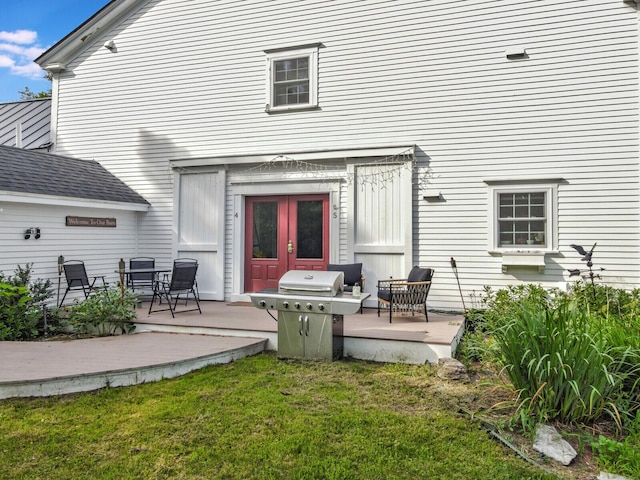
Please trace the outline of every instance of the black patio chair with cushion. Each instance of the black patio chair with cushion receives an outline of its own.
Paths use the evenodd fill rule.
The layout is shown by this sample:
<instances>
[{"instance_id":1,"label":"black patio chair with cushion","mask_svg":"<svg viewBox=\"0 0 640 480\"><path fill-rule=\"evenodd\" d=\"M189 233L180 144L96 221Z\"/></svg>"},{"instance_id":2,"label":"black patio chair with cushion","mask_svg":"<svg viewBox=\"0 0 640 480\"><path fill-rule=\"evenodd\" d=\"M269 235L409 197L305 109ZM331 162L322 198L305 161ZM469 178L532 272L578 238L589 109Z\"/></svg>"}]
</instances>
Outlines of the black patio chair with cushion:
<instances>
[{"instance_id":1,"label":"black patio chair with cushion","mask_svg":"<svg viewBox=\"0 0 640 480\"><path fill-rule=\"evenodd\" d=\"M364 292L364 284L365 278L362 272L362 263L354 263L350 264L327 264L327 271L342 271L344 274L344 291L348 292L352 292L353 288L356 284L360 285L362 291ZM361 305L360 311L361 315L363 311Z\"/></svg>"},{"instance_id":2,"label":"black patio chair with cushion","mask_svg":"<svg viewBox=\"0 0 640 480\"><path fill-rule=\"evenodd\" d=\"M424 313L427 323L428 321L428 316L426 303L428 294L431 286L434 270L430 268L422 268L414 266L406 279L390 279L378 281L378 317L382 308L389 308L389 321L392 322L392 317L394 313L408 313L414 316L417 312Z\"/></svg>"},{"instance_id":3,"label":"black patio chair with cushion","mask_svg":"<svg viewBox=\"0 0 640 480\"><path fill-rule=\"evenodd\" d=\"M196 277L198 266L197 262L186 262L178 263L174 262L171 277L169 281L161 281L157 280L154 282L153 295L149 309L149 314L155 312L170 310L173 318L176 313L180 313L197 310L202 314L199 302L199 298L196 287ZM176 308L181 295L185 295L185 300L188 299L189 295L193 295L196 302L196 308L188 309L177 311ZM168 308L152 310L156 298L161 303L163 298L168 302Z\"/></svg>"},{"instance_id":4,"label":"black patio chair with cushion","mask_svg":"<svg viewBox=\"0 0 640 480\"><path fill-rule=\"evenodd\" d=\"M156 275L153 271L148 273L130 273L128 276L128 286L133 290L146 290L151 293ZM142 269L151 269L155 268L155 259L150 257L136 257L129 260L129 270Z\"/></svg>"},{"instance_id":5,"label":"black patio chair with cushion","mask_svg":"<svg viewBox=\"0 0 640 480\"><path fill-rule=\"evenodd\" d=\"M82 290L86 299L93 290L97 288L106 288L108 285L105 280L105 276L93 276L91 281L89 281L84 262L79 260L67 260L62 265L66 280L67 287L63 296L58 306L61 307L63 304L68 292L73 291L78 291ZM95 286L97 279L101 279L102 285Z\"/></svg>"}]
</instances>

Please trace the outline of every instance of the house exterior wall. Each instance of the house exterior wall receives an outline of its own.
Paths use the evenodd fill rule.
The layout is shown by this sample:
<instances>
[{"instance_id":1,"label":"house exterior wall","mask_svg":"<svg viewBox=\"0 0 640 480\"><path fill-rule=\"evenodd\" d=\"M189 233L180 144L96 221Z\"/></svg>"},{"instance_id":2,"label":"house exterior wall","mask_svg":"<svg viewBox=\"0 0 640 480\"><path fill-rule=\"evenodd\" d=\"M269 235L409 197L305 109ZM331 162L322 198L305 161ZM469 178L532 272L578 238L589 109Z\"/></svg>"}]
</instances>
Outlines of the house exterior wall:
<instances>
[{"instance_id":1,"label":"house exterior wall","mask_svg":"<svg viewBox=\"0 0 640 480\"><path fill-rule=\"evenodd\" d=\"M153 204L140 221L139 251L167 261L178 252L175 239L174 174L171 161L227 158L331 150L382 147L388 145L416 145L411 194L411 262L437 270L428 303L434 308L459 309L462 301L449 259L455 257L466 303L487 284L497 287L524 281L563 287L569 280L565 269L583 266L569 244L597 245L594 263L605 268L605 282L626 287L637 286L639 261L638 194L638 18L634 5L616 0L569 0L457 2L444 0L420 1L261 1L147 0L125 19L97 34L94 40L55 77L55 143L58 154L95 159ZM544 256L544 272L530 267L502 269L503 257L490 243L492 232L491 191L497 185L516 185L532 181L556 183L555 216L556 232L554 248ZM266 114L265 50L311 44L319 41L318 82L319 110ZM224 292L227 299L240 292L237 271L239 242L234 237L234 214L241 205L242 195L234 195L233 174L226 176ZM332 249L342 262L354 259L353 215L346 189L337 189L341 211ZM513 46L526 48L526 59L507 60L505 50ZM107 40L115 41L115 52L102 47Z\"/></svg>"},{"instance_id":2,"label":"house exterior wall","mask_svg":"<svg viewBox=\"0 0 640 480\"><path fill-rule=\"evenodd\" d=\"M57 261L60 254L67 260L84 260L88 276L104 275L106 281L113 284L119 280L117 272L119 259L137 256L136 246L137 240L136 228L137 212L118 209L110 209L91 207L53 205L49 202L26 203L13 201L0 201L0 271L6 276L12 276L18 266L24 267L28 264L32 264L32 279L51 279L54 292L54 304L58 275ZM66 226L65 216L108 218L116 218L116 227L90 227ZM33 234L28 240L24 238L26 228L40 228L41 236L36 240ZM76 297L75 291L67 296L65 303ZM62 275L61 287L63 292L67 285Z\"/></svg>"}]
</instances>

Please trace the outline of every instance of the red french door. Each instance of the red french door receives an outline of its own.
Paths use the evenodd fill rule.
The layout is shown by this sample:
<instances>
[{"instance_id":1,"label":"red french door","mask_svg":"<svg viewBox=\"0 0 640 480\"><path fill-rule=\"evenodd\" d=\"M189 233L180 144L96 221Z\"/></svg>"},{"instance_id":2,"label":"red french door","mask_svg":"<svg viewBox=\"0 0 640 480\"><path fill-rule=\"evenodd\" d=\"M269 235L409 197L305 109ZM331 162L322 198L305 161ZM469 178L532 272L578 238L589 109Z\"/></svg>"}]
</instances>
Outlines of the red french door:
<instances>
[{"instance_id":1,"label":"red french door","mask_svg":"<svg viewBox=\"0 0 640 480\"><path fill-rule=\"evenodd\" d=\"M269 288L277 288L279 278L288 270L324 270L328 262L329 248L329 196L322 194L308 195L253 197L246 197L245 252L245 292L254 292Z\"/></svg>"}]
</instances>

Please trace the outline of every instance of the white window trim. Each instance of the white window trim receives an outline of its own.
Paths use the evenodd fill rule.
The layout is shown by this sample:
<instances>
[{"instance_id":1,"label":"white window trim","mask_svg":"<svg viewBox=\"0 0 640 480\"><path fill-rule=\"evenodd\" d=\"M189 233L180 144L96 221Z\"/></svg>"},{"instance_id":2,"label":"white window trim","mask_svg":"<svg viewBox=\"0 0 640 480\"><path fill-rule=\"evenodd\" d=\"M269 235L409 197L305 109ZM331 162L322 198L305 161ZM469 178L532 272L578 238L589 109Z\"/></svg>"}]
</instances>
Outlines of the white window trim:
<instances>
[{"instance_id":1,"label":"white window trim","mask_svg":"<svg viewBox=\"0 0 640 480\"><path fill-rule=\"evenodd\" d=\"M300 110L314 108L318 108L318 56L319 44L311 46L286 49L269 50L265 51L267 56L266 61L267 70L266 81L266 100L267 98L266 110L268 113ZM274 62L285 59L301 57L302 56L309 56L309 102L304 104L273 106L274 102L273 95L274 91L273 86L272 75Z\"/></svg>"},{"instance_id":2,"label":"white window trim","mask_svg":"<svg viewBox=\"0 0 640 480\"><path fill-rule=\"evenodd\" d=\"M510 184L505 182L498 185L489 185L489 252L503 255L518 254L524 258L538 252L542 255L556 251L558 243L557 236L558 209L557 206L557 193L558 187L557 183L530 183L524 184L515 182ZM499 244L498 220L499 216L498 211L498 195L502 193L518 193L520 192L545 192L547 198L546 211L545 213L547 220L546 226L547 230L546 234L545 245L541 245L516 247L501 247Z\"/></svg>"}]
</instances>

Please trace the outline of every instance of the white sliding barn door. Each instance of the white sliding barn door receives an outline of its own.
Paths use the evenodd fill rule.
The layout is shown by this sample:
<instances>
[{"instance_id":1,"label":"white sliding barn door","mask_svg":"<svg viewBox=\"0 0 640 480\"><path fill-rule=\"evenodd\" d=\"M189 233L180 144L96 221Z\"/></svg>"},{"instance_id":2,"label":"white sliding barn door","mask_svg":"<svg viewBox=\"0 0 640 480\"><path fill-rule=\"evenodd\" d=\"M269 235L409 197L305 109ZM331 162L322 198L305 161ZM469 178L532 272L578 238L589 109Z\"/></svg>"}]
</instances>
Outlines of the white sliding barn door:
<instances>
[{"instance_id":1,"label":"white sliding barn door","mask_svg":"<svg viewBox=\"0 0 640 480\"><path fill-rule=\"evenodd\" d=\"M198 173L182 173L177 175L178 181L175 224L177 227L176 258L185 257L197 259L199 264L197 276L198 288L201 299L210 300L224 300L224 201L225 175L224 171Z\"/></svg>"},{"instance_id":2,"label":"white sliding barn door","mask_svg":"<svg viewBox=\"0 0 640 480\"><path fill-rule=\"evenodd\" d=\"M411 207L412 189L410 164L387 164L383 165L354 165L349 197L349 212L353 212L353 216L348 223L348 237L355 262L362 262L365 275L365 290L372 293L372 298L366 304L374 304L376 299L375 293L378 279L395 278L402 278L406 276L411 267L412 257L412 212Z\"/></svg>"}]
</instances>

